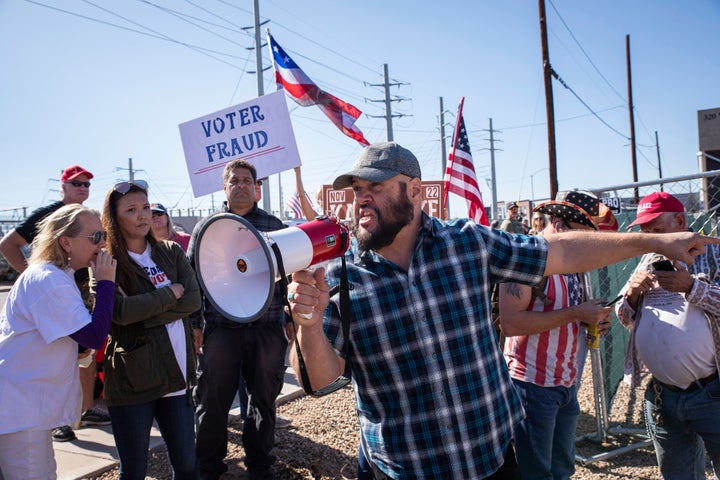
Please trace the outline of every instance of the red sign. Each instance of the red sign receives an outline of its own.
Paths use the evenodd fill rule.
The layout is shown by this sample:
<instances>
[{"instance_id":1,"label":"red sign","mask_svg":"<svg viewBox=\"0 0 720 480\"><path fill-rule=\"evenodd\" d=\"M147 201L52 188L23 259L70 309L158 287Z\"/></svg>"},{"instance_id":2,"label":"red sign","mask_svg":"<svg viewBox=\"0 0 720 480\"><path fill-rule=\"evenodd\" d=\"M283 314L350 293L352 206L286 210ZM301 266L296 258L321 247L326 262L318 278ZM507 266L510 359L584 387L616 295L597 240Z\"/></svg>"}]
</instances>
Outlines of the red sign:
<instances>
[{"instance_id":1,"label":"red sign","mask_svg":"<svg viewBox=\"0 0 720 480\"><path fill-rule=\"evenodd\" d=\"M343 221L350 220L352 215L352 206L354 198L354 193L350 187L339 190L332 189L332 185L323 185L322 192L323 213L332 215ZM444 220L447 219L447 213L442 202L444 198L444 185L442 181L421 181L423 198L422 209L430 216L436 217Z\"/></svg>"}]
</instances>

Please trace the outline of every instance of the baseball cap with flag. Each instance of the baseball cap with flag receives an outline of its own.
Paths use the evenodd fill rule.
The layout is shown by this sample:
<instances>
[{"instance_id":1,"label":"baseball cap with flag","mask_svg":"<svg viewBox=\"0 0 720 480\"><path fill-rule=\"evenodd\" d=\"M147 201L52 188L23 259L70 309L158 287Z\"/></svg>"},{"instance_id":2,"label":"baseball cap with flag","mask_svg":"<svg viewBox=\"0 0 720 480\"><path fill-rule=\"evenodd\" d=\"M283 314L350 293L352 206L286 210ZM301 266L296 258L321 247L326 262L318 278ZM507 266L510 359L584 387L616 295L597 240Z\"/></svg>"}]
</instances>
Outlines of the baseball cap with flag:
<instances>
[{"instance_id":1,"label":"baseball cap with flag","mask_svg":"<svg viewBox=\"0 0 720 480\"><path fill-rule=\"evenodd\" d=\"M334 189L342 189L351 185L353 177L373 182L382 182L400 174L415 178L421 178L421 170L417 159L414 154L395 142L377 142L366 147L362 152L353 166L353 170L336 178L332 185Z\"/></svg>"},{"instance_id":2,"label":"baseball cap with flag","mask_svg":"<svg viewBox=\"0 0 720 480\"><path fill-rule=\"evenodd\" d=\"M666 192L654 192L641 199L638 205L636 220L626 227L629 229L636 225L641 225L649 222L655 219L664 213L671 212L675 213L686 212L683 204L674 196Z\"/></svg>"}]
</instances>

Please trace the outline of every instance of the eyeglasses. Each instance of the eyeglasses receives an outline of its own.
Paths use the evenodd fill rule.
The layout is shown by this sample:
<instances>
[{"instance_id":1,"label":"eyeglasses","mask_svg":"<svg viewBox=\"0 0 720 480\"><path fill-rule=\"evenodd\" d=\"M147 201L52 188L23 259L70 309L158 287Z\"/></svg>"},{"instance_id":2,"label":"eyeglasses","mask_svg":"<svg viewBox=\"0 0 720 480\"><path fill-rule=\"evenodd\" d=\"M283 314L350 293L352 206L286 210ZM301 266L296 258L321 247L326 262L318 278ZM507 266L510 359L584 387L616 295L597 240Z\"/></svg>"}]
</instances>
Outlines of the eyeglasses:
<instances>
[{"instance_id":1,"label":"eyeglasses","mask_svg":"<svg viewBox=\"0 0 720 480\"><path fill-rule=\"evenodd\" d=\"M89 188L91 186L91 182L87 181L79 181L74 180L66 182L66 184L70 184L75 187L79 187L84 186L85 188Z\"/></svg>"},{"instance_id":2,"label":"eyeglasses","mask_svg":"<svg viewBox=\"0 0 720 480\"><path fill-rule=\"evenodd\" d=\"M96 231L91 235L79 235L76 237L85 238L90 238L93 244L93 245L97 245L102 241L106 241L107 239L107 232L105 231Z\"/></svg>"},{"instance_id":3,"label":"eyeglasses","mask_svg":"<svg viewBox=\"0 0 720 480\"><path fill-rule=\"evenodd\" d=\"M257 186L262 186L263 182L262 180L258 180L256 183Z\"/></svg>"},{"instance_id":4,"label":"eyeglasses","mask_svg":"<svg viewBox=\"0 0 720 480\"><path fill-rule=\"evenodd\" d=\"M113 190L123 195L127 194L133 186L134 186L145 191L149 190L148 189L148 185L146 181L142 180L133 180L135 181L130 181L118 183L119 184L114 185Z\"/></svg>"},{"instance_id":5,"label":"eyeglasses","mask_svg":"<svg viewBox=\"0 0 720 480\"><path fill-rule=\"evenodd\" d=\"M165 215L165 213L157 211L153 211L152 213L152 217L154 218L156 217L160 217Z\"/></svg>"}]
</instances>

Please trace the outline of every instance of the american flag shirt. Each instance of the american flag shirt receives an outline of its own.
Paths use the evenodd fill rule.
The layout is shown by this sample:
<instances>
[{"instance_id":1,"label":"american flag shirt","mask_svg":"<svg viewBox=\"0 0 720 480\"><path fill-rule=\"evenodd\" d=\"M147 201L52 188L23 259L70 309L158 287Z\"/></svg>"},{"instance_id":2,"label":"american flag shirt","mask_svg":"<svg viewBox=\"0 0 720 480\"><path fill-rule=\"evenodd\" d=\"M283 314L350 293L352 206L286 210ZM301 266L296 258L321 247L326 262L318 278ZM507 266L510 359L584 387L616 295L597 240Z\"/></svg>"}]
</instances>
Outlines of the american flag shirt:
<instances>
[{"instance_id":1,"label":"american flag shirt","mask_svg":"<svg viewBox=\"0 0 720 480\"><path fill-rule=\"evenodd\" d=\"M485 227L466 219L445 223L423 214L421 230L416 241L410 268L406 271L374 252L352 249L347 253L351 303L350 350L351 370L362 437L369 459L393 479L444 478L471 479L488 477L500 467L511 438L512 426L523 418L524 413L512 386L491 319L491 284L509 281L527 284L537 283L544 272L547 254L546 240L540 236L512 235ZM338 295L334 295L325 314L324 330L337 353L341 353L343 344ZM333 261L327 273L331 287L340 282L340 261Z\"/></svg>"},{"instance_id":2,"label":"american flag shirt","mask_svg":"<svg viewBox=\"0 0 720 480\"><path fill-rule=\"evenodd\" d=\"M504 354L512 378L544 387L554 387L558 386L569 387L575 383L578 371L577 356L580 327L578 320L547 331L532 335L509 337L505 340ZM550 275L543 290L550 304L546 304L540 297L534 299L528 307L528 311L547 312L564 309L582 303L582 283L578 274Z\"/></svg>"}]
</instances>

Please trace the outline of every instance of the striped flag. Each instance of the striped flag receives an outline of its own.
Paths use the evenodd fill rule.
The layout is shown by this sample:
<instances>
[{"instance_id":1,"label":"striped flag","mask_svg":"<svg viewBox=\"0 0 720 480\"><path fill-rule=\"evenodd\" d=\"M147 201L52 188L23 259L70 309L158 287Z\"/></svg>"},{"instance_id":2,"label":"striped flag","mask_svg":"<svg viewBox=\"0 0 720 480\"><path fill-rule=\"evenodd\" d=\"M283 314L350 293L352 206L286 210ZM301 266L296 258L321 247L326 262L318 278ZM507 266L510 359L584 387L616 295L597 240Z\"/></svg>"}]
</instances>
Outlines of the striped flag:
<instances>
[{"instance_id":1,"label":"striped flag","mask_svg":"<svg viewBox=\"0 0 720 480\"><path fill-rule=\"evenodd\" d=\"M466 199L468 207L468 216L479 224L489 226L489 223L477 181L467 133L462 113L464 102L464 96L460 103L452 147L445 173L445 201L447 205L447 196L449 191Z\"/></svg>"},{"instance_id":2,"label":"striped flag","mask_svg":"<svg viewBox=\"0 0 720 480\"><path fill-rule=\"evenodd\" d=\"M291 211L295 214L295 219L305 218L301 203L299 198L297 192L288 199L285 204L287 209ZM305 191L304 193L305 197L312 207L313 205L311 197Z\"/></svg>"},{"instance_id":3,"label":"striped flag","mask_svg":"<svg viewBox=\"0 0 720 480\"><path fill-rule=\"evenodd\" d=\"M337 127L345 134L365 146L369 143L355 124L355 122L362 112L355 107L320 89L300 68L274 40L268 31L268 42L271 52L275 74L276 83L283 88L290 97L301 106L308 106L317 105L332 122Z\"/></svg>"}]
</instances>

